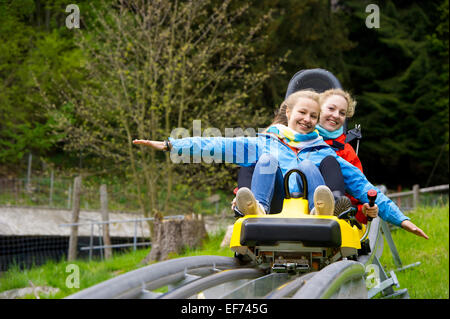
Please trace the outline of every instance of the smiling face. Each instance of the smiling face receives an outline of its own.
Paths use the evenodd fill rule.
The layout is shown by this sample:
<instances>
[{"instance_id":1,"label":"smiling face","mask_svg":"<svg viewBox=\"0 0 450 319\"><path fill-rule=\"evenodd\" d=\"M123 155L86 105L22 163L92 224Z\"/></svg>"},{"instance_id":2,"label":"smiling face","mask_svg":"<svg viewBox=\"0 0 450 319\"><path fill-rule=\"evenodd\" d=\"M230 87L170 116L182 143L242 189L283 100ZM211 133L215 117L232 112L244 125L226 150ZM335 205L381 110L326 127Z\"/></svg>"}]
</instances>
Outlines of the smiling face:
<instances>
[{"instance_id":1,"label":"smiling face","mask_svg":"<svg viewBox=\"0 0 450 319\"><path fill-rule=\"evenodd\" d=\"M288 127L300 133L305 134L312 132L314 130L319 118L320 108L319 104L315 101L309 98L303 97L299 97L296 101L292 108L287 107L286 111L286 115L288 120Z\"/></svg>"},{"instance_id":2,"label":"smiling face","mask_svg":"<svg viewBox=\"0 0 450 319\"><path fill-rule=\"evenodd\" d=\"M329 131L335 131L341 128L345 122L347 111L348 105L347 101L343 96L339 95L330 95L322 104L319 122L320 126L325 129Z\"/></svg>"}]
</instances>

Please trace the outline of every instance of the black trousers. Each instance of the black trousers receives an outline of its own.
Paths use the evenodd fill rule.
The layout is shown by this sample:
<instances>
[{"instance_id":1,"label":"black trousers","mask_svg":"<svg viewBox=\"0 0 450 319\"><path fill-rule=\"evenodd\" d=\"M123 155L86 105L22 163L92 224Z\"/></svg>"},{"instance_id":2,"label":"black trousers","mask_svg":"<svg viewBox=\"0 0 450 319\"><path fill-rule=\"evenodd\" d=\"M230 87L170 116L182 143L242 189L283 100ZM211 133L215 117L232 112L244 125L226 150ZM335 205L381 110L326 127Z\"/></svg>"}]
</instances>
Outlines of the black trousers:
<instances>
[{"instance_id":1,"label":"black trousers","mask_svg":"<svg viewBox=\"0 0 450 319\"><path fill-rule=\"evenodd\" d=\"M319 169L324 179L325 183L330 189L332 191L335 198L345 195L345 187L344 178L339 164L335 157L331 156L327 156L322 160L320 164ZM251 188L251 183L254 167L240 167L238 175L238 188L245 187Z\"/></svg>"},{"instance_id":2,"label":"black trousers","mask_svg":"<svg viewBox=\"0 0 450 319\"><path fill-rule=\"evenodd\" d=\"M327 156L322 160L320 164L319 169L324 179L325 183L330 189L332 191L335 198L345 195L345 187L344 178L339 164L335 157L331 156Z\"/></svg>"}]
</instances>

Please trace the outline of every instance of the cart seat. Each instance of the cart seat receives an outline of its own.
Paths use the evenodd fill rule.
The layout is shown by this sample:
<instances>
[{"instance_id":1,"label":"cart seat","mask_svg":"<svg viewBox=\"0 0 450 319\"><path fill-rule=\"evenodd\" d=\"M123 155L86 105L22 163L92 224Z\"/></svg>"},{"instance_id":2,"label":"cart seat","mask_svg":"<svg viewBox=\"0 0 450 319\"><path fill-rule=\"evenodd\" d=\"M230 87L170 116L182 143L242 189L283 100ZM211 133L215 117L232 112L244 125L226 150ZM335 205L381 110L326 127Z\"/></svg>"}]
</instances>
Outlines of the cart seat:
<instances>
[{"instance_id":1,"label":"cart seat","mask_svg":"<svg viewBox=\"0 0 450 319\"><path fill-rule=\"evenodd\" d=\"M240 235L240 242L242 246L251 246L274 245L280 242L300 242L307 247L341 247L341 230L338 222L331 219L309 218L250 218L243 221Z\"/></svg>"}]
</instances>

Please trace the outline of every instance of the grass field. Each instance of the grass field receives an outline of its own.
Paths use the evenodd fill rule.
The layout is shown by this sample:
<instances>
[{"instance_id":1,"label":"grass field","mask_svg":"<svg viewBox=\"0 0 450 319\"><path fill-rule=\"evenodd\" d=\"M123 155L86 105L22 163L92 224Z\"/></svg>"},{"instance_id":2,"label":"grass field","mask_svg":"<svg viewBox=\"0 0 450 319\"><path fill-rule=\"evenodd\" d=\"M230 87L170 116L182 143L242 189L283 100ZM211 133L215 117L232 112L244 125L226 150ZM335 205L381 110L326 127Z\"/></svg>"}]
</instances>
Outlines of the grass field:
<instances>
[{"instance_id":1,"label":"grass field","mask_svg":"<svg viewBox=\"0 0 450 319\"><path fill-rule=\"evenodd\" d=\"M422 263L419 266L406 269L396 273L400 285L400 289L407 288L411 299L449 299L449 206L447 205L439 207L421 207L408 215L415 224L423 230L429 236L429 240L420 238L400 229L391 232L403 265L404 266L418 262ZM381 263L386 270L395 270L395 265L387 243L385 242Z\"/></svg>"},{"instance_id":2,"label":"grass field","mask_svg":"<svg viewBox=\"0 0 450 319\"><path fill-rule=\"evenodd\" d=\"M407 288L411 299L434 299L449 298L449 204L439 207L422 207L409 214L413 222L420 227L429 235L430 239L426 240L415 236L400 229L392 232L393 237L404 266L420 261L422 265L396 272L401 288ZM34 286L49 286L59 288L59 292L49 298L62 298L78 291L126 272L142 267L141 262L149 251L145 249L114 256L111 260L104 261L77 261L72 263L78 265L80 272L80 288L67 288L66 279L69 274L65 268L70 264L66 261L56 262L49 262L45 265L27 270L21 270L17 268L12 268L0 276L0 291L26 287L30 287L30 280ZM199 255L210 255L233 256L232 252L227 248L219 248L225 231L209 236L202 249L186 251L183 255L171 256L172 258ZM387 271L395 269L391 253L386 242L381 260ZM35 298L35 295L28 295L24 298ZM47 298L44 294L40 298Z\"/></svg>"},{"instance_id":3,"label":"grass field","mask_svg":"<svg viewBox=\"0 0 450 319\"><path fill-rule=\"evenodd\" d=\"M76 292L124 273L138 268L144 266L141 262L149 252L148 248L113 256L111 259L104 261L91 261L77 260L73 262L68 262L64 260L58 262L54 261L50 261L39 267L34 267L30 269L22 270L17 267L12 267L0 276L0 293L7 290L30 287L31 283L35 286L47 286L59 288L59 292L51 296L40 295L40 298L63 298ZM170 256L171 258L200 255L212 255L233 256L233 253L227 248L220 249L220 244L224 235L224 231L211 235L204 244L201 250L187 250L181 255ZM79 269L79 288L69 288L66 284L66 280L73 271L66 271L68 264L76 264ZM25 298L35 298L35 296L30 294L25 296Z\"/></svg>"}]
</instances>

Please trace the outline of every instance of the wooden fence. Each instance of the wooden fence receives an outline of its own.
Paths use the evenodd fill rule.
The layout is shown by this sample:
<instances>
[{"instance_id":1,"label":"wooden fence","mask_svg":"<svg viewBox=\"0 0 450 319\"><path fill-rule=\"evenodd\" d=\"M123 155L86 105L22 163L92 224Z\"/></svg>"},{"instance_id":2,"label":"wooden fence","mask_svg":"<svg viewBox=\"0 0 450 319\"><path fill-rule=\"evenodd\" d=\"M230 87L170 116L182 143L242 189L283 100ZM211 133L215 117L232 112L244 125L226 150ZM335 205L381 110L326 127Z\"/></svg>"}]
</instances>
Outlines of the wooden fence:
<instances>
[{"instance_id":1,"label":"wooden fence","mask_svg":"<svg viewBox=\"0 0 450 319\"><path fill-rule=\"evenodd\" d=\"M421 194L426 194L439 192L443 192L447 191L447 195L445 197L441 196L436 197L436 196L432 199L434 204L439 201L448 201L448 196L449 184L440 185L431 187L424 188L420 188L418 184L416 184L411 191L392 193L385 194L396 203L402 210L412 210L416 209L419 204L421 200Z\"/></svg>"}]
</instances>

